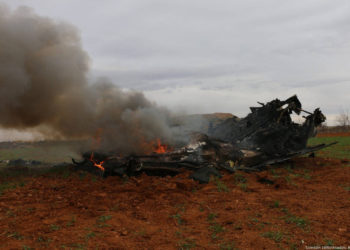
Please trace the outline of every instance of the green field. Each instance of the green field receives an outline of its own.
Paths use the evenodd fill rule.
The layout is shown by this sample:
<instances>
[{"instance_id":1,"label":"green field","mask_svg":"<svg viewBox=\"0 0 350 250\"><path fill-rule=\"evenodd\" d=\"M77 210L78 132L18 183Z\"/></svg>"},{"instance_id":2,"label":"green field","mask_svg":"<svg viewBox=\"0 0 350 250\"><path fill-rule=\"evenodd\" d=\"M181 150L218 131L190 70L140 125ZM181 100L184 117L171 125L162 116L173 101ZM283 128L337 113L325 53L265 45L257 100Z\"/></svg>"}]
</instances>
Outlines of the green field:
<instances>
[{"instance_id":1,"label":"green field","mask_svg":"<svg viewBox=\"0 0 350 250\"><path fill-rule=\"evenodd\" d=\"M334 142L338 142L337 144L319 151L315 155L326 157L344 159L350 159L350 137L344 136L342 137L321 137L311 138L309 141L309 146L313 146L319 144L326 143L326 144Z\"/></svg>"},{"instance_id":2,"label":"green field","mask_svg":"<svg viewBox=\"0 0 350 250\"><path fill-rule=\"evenodd\" d=\"M40 161L44 163L53 163L70 162L72 157L75 158L80 158L79 152L81 151L81 144L78 142L54 141L47 141L43 142L36 142L28 143L22 142L4 143L0 143L0 160L7 160L18 159L20 158L24 160L35 160Z\"/></svg>"}]
</instances>

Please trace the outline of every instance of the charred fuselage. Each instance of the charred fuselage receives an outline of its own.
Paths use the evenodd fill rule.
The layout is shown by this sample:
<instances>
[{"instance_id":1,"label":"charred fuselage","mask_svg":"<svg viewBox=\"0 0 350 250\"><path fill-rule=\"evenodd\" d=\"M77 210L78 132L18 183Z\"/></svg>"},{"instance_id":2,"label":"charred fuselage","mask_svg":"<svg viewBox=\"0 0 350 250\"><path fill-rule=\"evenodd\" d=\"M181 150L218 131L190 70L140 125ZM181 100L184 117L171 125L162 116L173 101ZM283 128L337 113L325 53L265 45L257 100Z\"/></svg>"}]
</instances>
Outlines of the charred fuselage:
<instances>
[{"instance_id":1,"label":"charred fuselage","mask_svg":"<svg viewBox=\"0 0 350 250\"><path fill-rule=\"evenodd\" d=\"M307 147L307 140L316 134L316 129L326 118L318 108L312 113L303 110L300 102L295 95L284 101L277 99L265 104L259 103L261 107L251 107L251 112L246 117L239 119L235 117L229 118L221 122L210 122L206 129L192 133L190 143L183 147L179 147L167 152L142 155L129 155L124 157L120 156L100 154L97 161L103 163L102 175L135 175L143 172L160 175L177 174L183 169L189 169L193 171L192 177L201 182L208 182L211 175L221 177L219 170L225 170L232 173L236 170L255 171L262 170L265 166L284 161L297 156L310 153L331 145L322 144L312 147ZM73 161L79 168L95 170L96 160L91 161L91 153L86 153L82 162ZM299 115L303 112L307 114L302 124L294 123L291 117L292 113Z\"/></svg>"}]
</instances>

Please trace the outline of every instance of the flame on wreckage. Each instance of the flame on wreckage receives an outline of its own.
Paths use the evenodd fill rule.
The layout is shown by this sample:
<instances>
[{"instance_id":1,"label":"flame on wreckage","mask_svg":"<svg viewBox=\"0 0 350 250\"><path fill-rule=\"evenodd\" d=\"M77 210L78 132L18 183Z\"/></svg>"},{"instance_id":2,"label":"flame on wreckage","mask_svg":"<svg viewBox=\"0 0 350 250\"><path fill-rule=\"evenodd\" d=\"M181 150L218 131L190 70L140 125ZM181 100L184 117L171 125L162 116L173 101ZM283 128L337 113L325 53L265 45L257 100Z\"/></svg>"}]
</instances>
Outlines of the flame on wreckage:
<instances>
[{"instance_id":1,"label":"flame on wreckage","mask_svg":"<svg viewBox=\"0 0 350 250\"><path fill-rule=\"evenodd\" d=\"M229 118L219 123L210 122L208 128L199 130L192 134L190 143L184 147L169 150L157 140L158 146L152 154L122 156L88 152L83 155L84 160L80 162L73 161L77 168L88 171L98 173L104 176L114 175L125 176L123 175L134 176L143 172L154 175L175 175L186 169L192 170L191 178L207 184L211 176L221 177L220 169L232 173L238 170L249 171L259 171L270 165L288 160L294 157L311 153L334 144L322 144L307 148L308 139L316 135L316 128L327 119L317 107L312 113L302 109L302 105L295 95L283 101L276 99L265 104L260 102L260 107L251 107L251 112L245 117L240 119L236 117ZM301 115L302 112L307 114L302 125L292 121L291 114Z\"/></svg>"}]
</instances>

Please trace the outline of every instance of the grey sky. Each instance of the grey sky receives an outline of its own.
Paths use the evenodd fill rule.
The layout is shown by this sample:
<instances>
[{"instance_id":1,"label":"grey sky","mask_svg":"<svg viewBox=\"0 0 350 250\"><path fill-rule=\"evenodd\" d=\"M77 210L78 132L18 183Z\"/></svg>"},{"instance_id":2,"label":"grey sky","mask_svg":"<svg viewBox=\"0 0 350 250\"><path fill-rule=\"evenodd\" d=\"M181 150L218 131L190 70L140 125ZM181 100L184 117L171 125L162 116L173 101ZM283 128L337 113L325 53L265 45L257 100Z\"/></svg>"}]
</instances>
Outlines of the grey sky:
<instances>
[{"instance_id":1,"label":"grey sky","mask_svg":"<svg viewBox=\"0 0 350 250\"><path fill-rule=\"evenodd\" d=\"M270 0L210 1L179 0L175 1L163 0L128 0L124 1L116 0L0 0L12 8L22 5L31 6L36 13L74 24L80 29L83 46L91 57L91 77L108 76L119 86L141 90L152 100L175 110L186 110L191 113L222 112L230 112L243 117L248 111L248 107L259 101L268 101L274 98L285 98L293 94L298 94L306 110L320 107L329 117L329 123L340 110L350 108L350 0L310 0L290 1Z\"/></svg>"}]
</instances>

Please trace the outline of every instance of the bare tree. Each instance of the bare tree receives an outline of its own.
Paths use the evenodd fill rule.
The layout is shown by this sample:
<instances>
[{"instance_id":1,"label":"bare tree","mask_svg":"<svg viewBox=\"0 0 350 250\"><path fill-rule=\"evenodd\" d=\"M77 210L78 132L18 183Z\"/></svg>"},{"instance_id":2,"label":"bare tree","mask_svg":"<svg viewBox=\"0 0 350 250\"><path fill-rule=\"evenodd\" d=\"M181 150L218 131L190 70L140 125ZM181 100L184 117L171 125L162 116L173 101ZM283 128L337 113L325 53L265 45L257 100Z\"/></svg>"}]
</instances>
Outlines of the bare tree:
<instances>
[{"instance_id":1,"label":"bare tree","mask_svg":"<svg viewBox=\"0 0 350 250\"><path fill-rule=\"evenodd\" d=\"M342 110L338 116L336 117L336 121L338 125L339 126L343 128L347 128L350 127L350 120L349 111L347 110Z\"/></svg>"}]
</instances>

